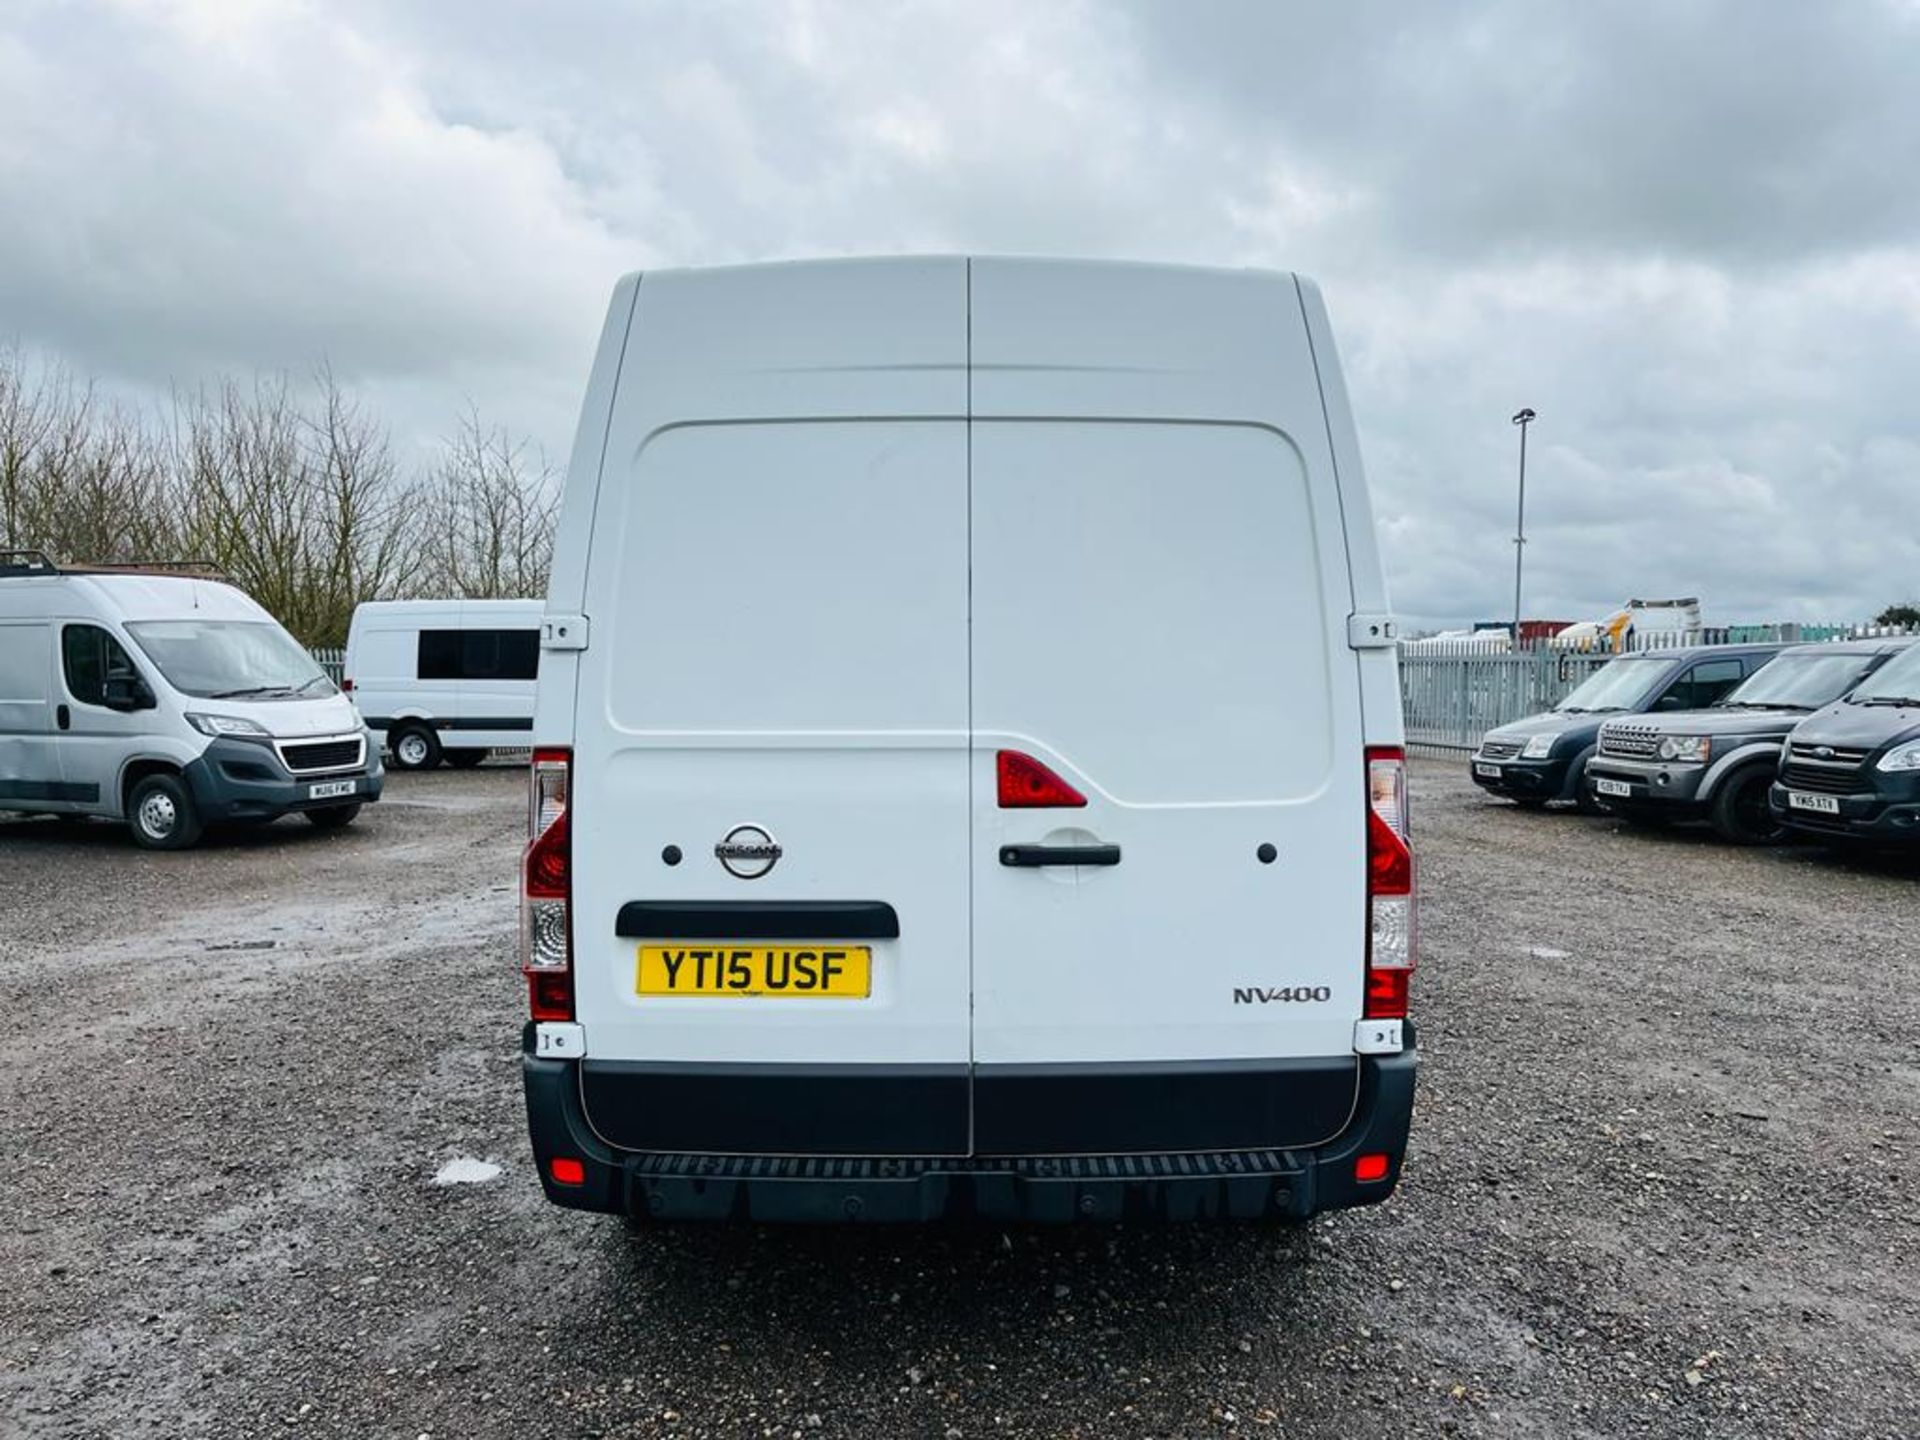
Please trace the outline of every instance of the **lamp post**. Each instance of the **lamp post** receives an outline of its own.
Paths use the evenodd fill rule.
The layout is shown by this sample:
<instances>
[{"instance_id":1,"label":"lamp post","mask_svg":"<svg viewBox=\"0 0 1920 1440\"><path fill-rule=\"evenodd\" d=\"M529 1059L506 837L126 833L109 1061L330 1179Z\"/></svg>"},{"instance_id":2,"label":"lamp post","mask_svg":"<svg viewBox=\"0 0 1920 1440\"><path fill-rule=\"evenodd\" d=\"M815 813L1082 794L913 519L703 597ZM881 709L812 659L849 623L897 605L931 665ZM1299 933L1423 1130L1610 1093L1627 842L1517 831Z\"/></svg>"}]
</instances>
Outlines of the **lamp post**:
<instances>
[{"instance_id":1,"label":"lamp post","mask_svg":"<svg viewBox=\"0 0 1920 1440\"><path fill-rule=\"evenodd\" d=\"M1511 417L1511 423L1520 428L1518 503L1515 545L1516 553L1512 640L1513 649L1517 652L1520 646L1522 580L1525 538L1524 527L1527 429L1537 416L1532 408L1523 408Z\"/></svg>"}]
</instances>

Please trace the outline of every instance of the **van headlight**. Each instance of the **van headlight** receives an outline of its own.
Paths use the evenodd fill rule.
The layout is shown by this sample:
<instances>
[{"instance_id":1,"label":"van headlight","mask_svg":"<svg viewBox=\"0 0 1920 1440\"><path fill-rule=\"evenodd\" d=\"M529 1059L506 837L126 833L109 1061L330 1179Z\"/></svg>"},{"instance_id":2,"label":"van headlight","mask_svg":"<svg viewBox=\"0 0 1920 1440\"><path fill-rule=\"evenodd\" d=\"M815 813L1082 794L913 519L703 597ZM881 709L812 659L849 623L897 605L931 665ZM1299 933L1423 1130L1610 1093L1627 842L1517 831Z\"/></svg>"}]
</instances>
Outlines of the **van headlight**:
<instances>
[{"instance_id":1,"label":"van headlight","mask_svg":"<svg viewBox=\"0 0 1920 1440\"><path fill-rule=\"evenodd\" d=\"M1523 759L1543 759L1549 756L1553 746L1560 737L1560 732L1544 732L1533 736L1527 741L1522 752Z\"/></svg>"},{"instance_id":2,"label":"van headlight","mask_svg":"<svg viewBox=\"0 0 1920 1440\"><path fill-rule=\"evenodd\" d=\"M1879 771L1893 773L1920 771L1920 739L1899 745L1890 750L1877 761L1875 767Z\"/></svg>"},{"instance_id":3,"label":"van headlight","mask_svg":"<svg viewBox=\"0 0 1920 1440\"><path fill-rule=\"evenodd\" d=\"M1704 763L1711 757L1711 736L1664 736L1658 743L1656 753L1659 760Z\"/></svg>"},{"instance_id":4,"label":"van headlight","mask_svg":"<svg viewBox=\"0 0 1920 1440\"><path fill-rule=\"evenodd\" d=\"M239 717L193 712L187 712L185 718L195 729L206 735L217 737L269 738L269 733L264 727L252 720Z\"/></svg>"}]
</instances>

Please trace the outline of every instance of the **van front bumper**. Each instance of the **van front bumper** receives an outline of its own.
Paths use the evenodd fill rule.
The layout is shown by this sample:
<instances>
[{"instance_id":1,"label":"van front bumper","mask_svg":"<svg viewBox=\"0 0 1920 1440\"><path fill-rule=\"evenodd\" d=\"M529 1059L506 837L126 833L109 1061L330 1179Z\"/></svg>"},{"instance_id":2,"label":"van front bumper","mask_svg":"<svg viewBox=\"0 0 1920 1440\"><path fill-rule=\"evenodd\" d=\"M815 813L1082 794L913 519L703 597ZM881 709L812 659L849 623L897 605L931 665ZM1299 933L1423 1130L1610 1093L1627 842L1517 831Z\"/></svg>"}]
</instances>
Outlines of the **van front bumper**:
<instances>
[{"instance_id":1,"label":"van front bumper","mask_svg":"<svg viewBox=\"0 0 1920 1440\"><path fill-rule=\"evenodd\" d=\"M1379 1203L1399 1181L1411 1119L1418 1056L1411 1047L1400 1055L1360 1057L1357 1094L1347 1123L1334 1138L1310 1147L1058 1156L799 1156L700 1154L616 1149L594 1131L583 1108L581 1062L522 1055L531 1145L548 1200L564 1207L656 1219L762 1222L926 1222L945 1218L1054 1223L1078 1220L1303 1218L1317 1211ZM1355 1163L1361 1155L1386 1157L1385 1174L1377 1180L1358 1180ZM581 1162L581 1183L560 1183L551 1172L556 1157Z\"/></svg>"},{"instance_id":2,"label":"van front bumper","mask_svg":"<svg viewBox=\"0 0 1920 1440\"><path fill-rule=\"evenodd\" d=\"M254 741L223 738L212 741L201 755L184 767L184 775L203 819L209 822L264 821L301 811L378 802L385 777L376 742L368 739L364 764L359 769L295 777L280 761L271 745ZM348 781L355 783L353 794L314 799L313 786Z\"/></svg>"},{"instance_id":3,"label":"van front bumper","mask_svg":"<svg viewBox=\"0 0 1920 1440\"><path fill-rule=\"evenodd\" d=\"M1839 812L1830 814L1791 807L1787 800L1790 788L1777 782L1769 790L1769 805L1774 817L1791 828L1809 835L1870 841L1920 845L1920 776L1900 778L1897 793L1862 793L1835 796Z\"/></svg>"}]
</instances>

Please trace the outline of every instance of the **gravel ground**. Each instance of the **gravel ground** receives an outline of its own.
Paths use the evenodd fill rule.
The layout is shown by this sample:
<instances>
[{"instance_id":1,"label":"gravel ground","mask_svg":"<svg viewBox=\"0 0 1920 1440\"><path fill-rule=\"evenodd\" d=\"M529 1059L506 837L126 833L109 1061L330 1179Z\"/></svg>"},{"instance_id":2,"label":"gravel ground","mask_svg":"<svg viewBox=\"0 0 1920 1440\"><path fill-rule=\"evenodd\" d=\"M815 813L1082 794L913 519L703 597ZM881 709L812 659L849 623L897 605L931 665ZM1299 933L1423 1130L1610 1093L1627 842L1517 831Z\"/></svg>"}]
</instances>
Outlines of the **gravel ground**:
<instances>
[{"instance_id":1,"label":"gravel ground","mask_svg":"<svg viewBox=\"0 0 1920 1440\"><path fill-rule=\"evenodd\" d=\"M630 1235L614 1220L553 1210L541 1199L522 1132L511 878L524 811L517 769L390 777L389 799L340 836L289 823L176 856L140 853L112 827L0 822L0 999L13 1019L0 1067L0 1432L8 1436L1134 1436L1913 1436L1920 1433L1920 1223L1914 1122L1920 1106L1920 864L1724 849L1699 836L1626 834L1610 821L1523 813L1479 797L1454 765L1416 764L1425 953L1416 991L1425 1065L1407 1181L1391 1203L1291 1231L1220 1227L1041 1230L686 1230ZM477 1178L436 1186L442 1167L461 1160Z\"/></svg>"}]
</instances>

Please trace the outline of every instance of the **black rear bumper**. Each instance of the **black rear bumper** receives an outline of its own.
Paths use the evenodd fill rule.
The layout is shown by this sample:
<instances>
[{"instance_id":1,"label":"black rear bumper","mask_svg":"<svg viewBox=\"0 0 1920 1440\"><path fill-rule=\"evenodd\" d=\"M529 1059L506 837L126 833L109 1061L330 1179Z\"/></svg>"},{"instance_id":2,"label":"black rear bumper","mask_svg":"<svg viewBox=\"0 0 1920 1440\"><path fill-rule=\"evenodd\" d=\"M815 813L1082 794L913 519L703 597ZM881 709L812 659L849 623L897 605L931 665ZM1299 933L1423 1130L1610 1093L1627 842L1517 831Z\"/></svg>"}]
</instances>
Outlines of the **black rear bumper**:
<instances>
[{"instance_id":1,"label":"black rear bumper","mask_svg":"<svg viewBox=\"0 0 1920 1440\"><path fill-rule=\"evenodd\" d=\"M582 1062L522 1057L532 1147L547 1197L565 1207L662 1219L827 1222L927 1221L945 1218L1015 1221L1301 1217L1326 1209L1376 1203L1391 1193L1399 1179L1411 1117L1417 1057L1411 1049L1402 1055L1359 1058L1343 1125L1332 1139L1313 1145L1062 1156L1007 1155L941 1156L730 1155L616 1148L594 1131L582 1106ZM1362 1156L1385 1156L1385 1171L1378 1179L1359 1180L1355 1162ZM580 1161L581 1181L562 1184L551 1173L555 1158ZM1198 1108L1190 1113L1196 1136L1204 1138L1219 1119ZM1075 1081L1080 1096L1098 1108L1091 1075Z\"/></svg>"}]
</instances>

